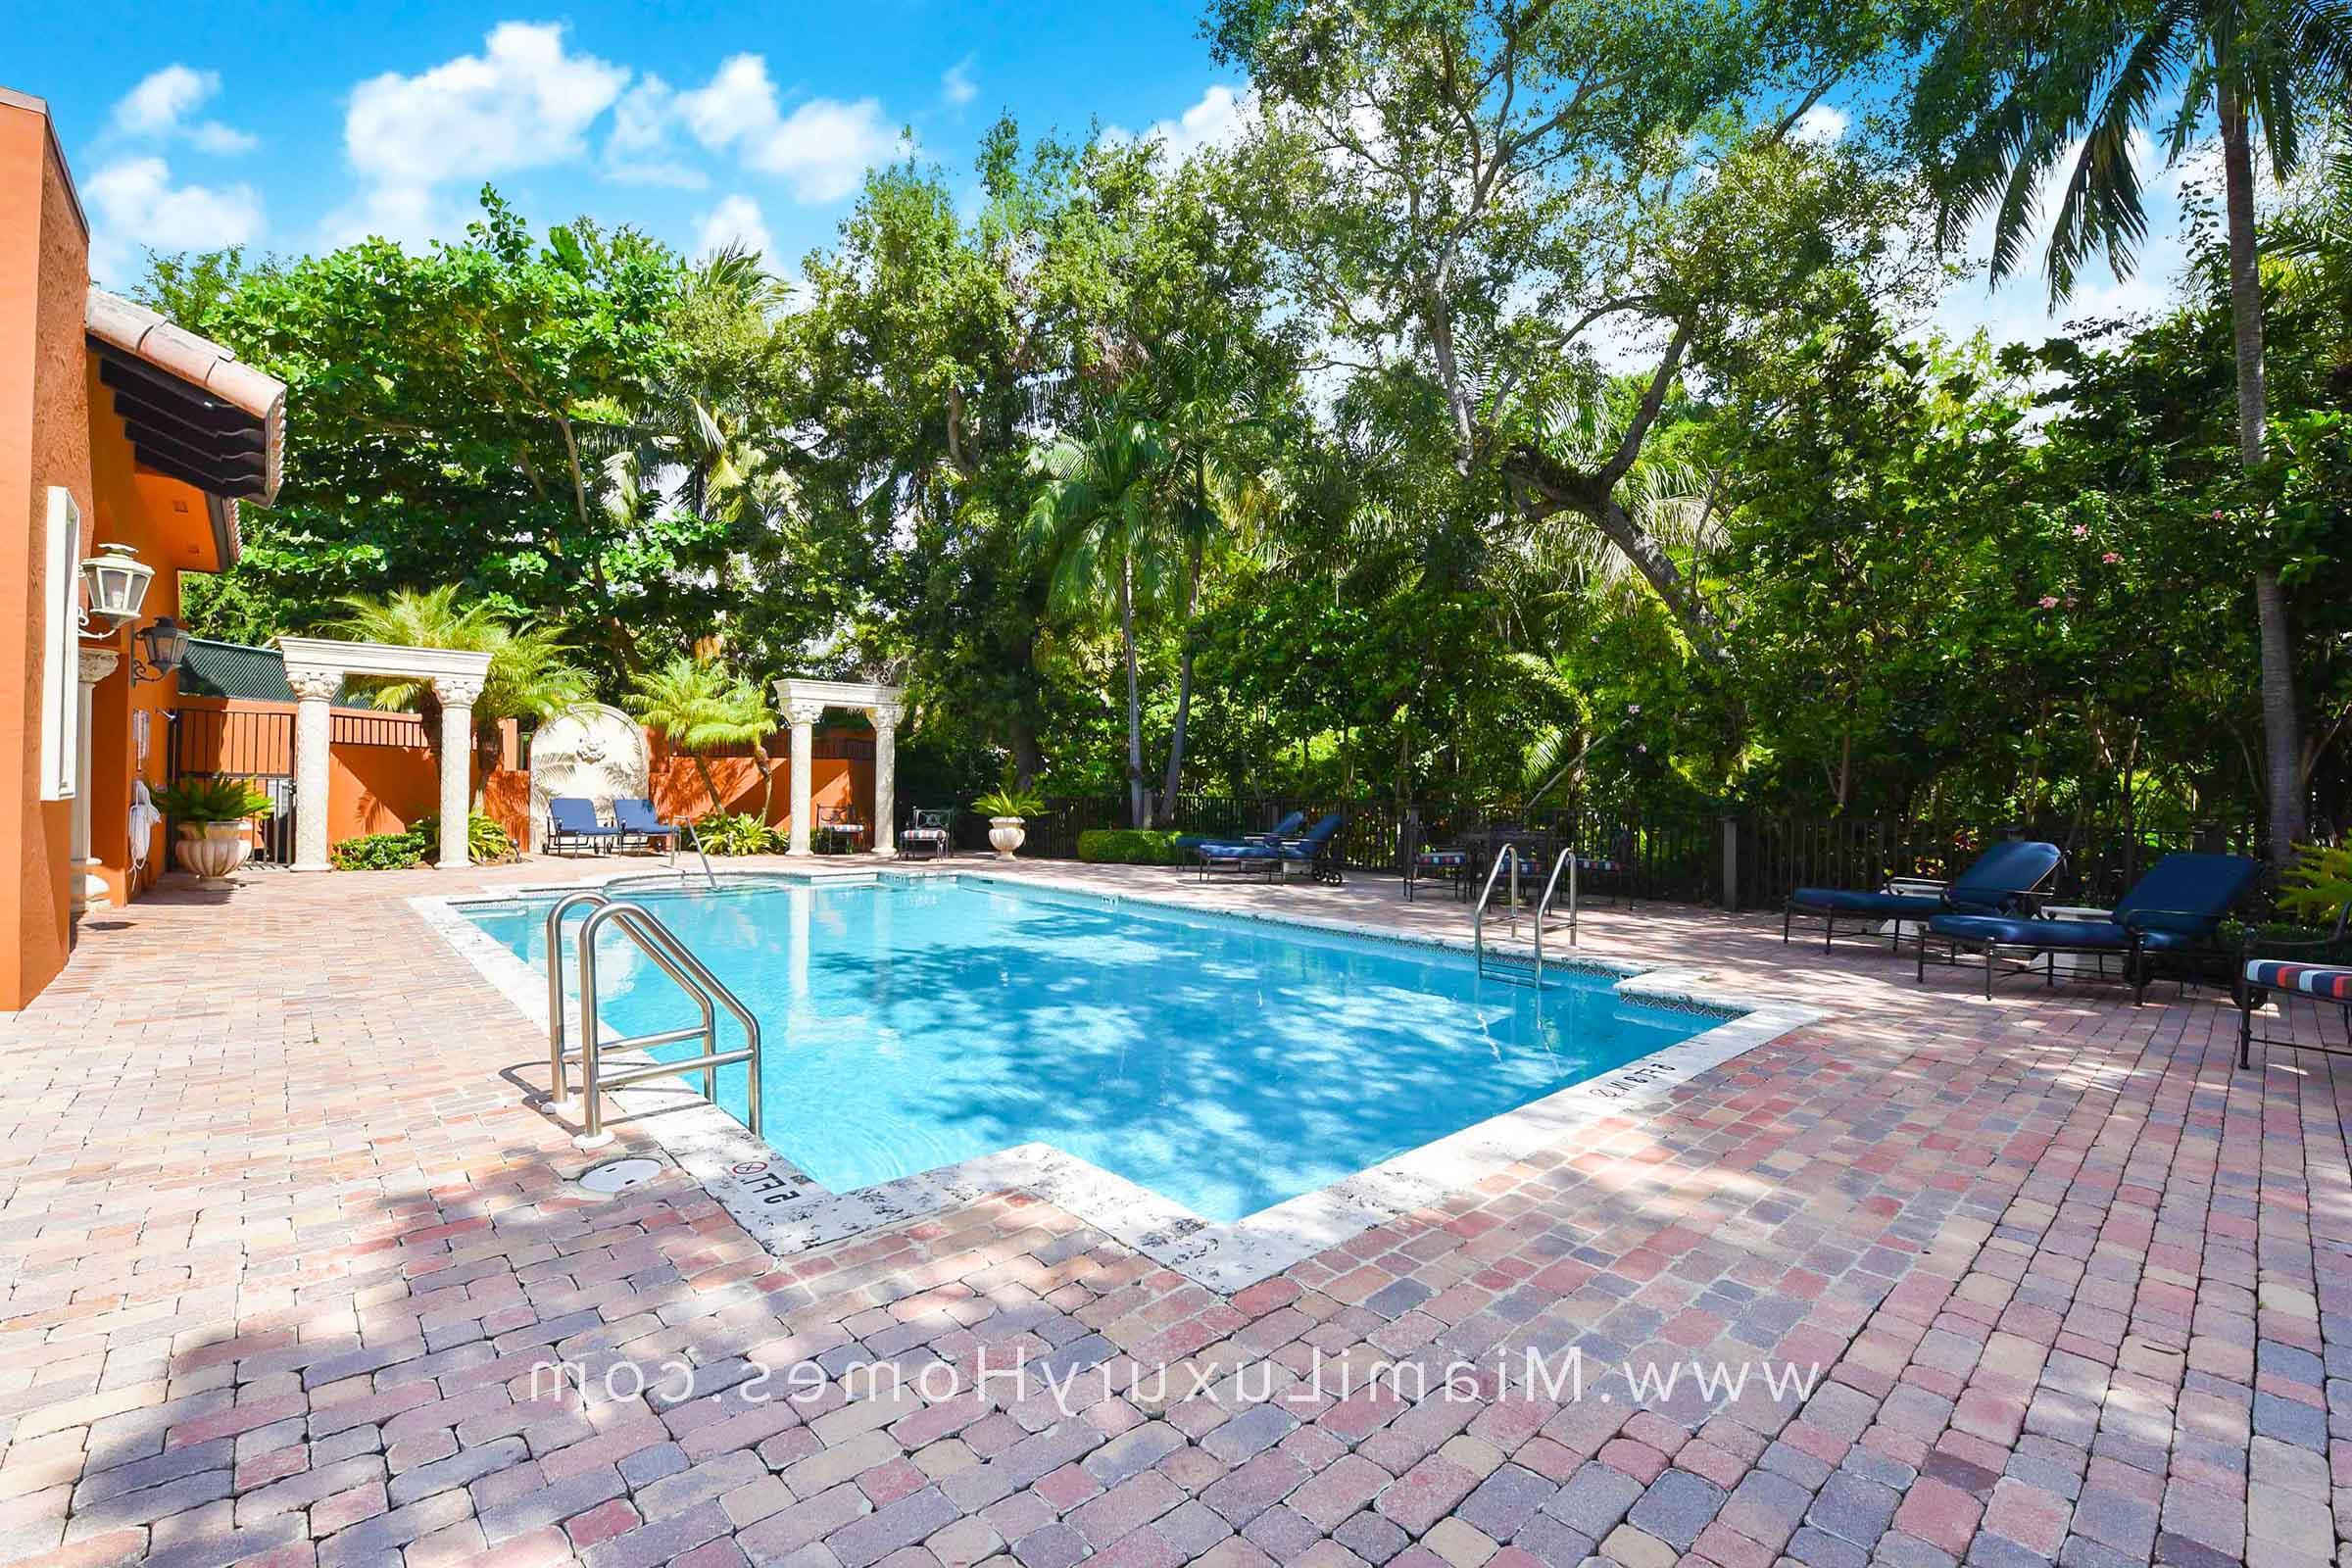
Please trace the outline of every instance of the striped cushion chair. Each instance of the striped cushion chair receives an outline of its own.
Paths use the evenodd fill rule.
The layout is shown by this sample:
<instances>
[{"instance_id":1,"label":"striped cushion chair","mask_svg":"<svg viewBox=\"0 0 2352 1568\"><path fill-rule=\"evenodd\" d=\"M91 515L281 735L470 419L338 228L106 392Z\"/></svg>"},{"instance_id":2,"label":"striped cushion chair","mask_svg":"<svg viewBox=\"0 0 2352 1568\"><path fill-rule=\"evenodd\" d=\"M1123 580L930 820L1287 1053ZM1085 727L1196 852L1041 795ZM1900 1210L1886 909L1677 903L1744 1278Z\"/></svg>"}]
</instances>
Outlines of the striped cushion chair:
<instances>
[{"instance_id":1,"label":"striped cushion chair","mask_svg":"<svg viewBox=\"0 0 2352 1568\"><path fill-rule=\"evenodd\" d=\"M2309 951L2310 958L2245 956L2236 989L2240 1014L2240 1067L2250 1066L2250 1048L2255 1043L2298 1049L2329 1050L2281 1037L2256 1036L2253 1032L2254 1013L2272 992L2304 996L2342 1006L2352 1021L2352 946L2346 943L2347 924L2352 922L2352 900L2348 900L2336 916L2329 937L2299 942L2274 941L2264 944L2271 950L2297 948Z\"/></svg>"}]
</instances>

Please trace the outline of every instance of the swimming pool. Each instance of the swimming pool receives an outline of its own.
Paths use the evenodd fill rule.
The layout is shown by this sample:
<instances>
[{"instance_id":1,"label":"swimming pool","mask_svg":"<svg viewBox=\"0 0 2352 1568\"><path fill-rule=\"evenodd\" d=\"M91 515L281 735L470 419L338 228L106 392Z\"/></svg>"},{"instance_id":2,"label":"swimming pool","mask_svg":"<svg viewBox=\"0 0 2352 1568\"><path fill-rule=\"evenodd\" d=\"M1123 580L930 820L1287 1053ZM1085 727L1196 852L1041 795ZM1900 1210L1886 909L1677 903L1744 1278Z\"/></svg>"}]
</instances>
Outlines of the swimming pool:
<instances>
[{"instance_id":1,"label":"swimming pool","mask_svg":"<svg viewBox=\"0 0 2352 1568\"><path fill-rule=\"evenodd\" d=\"M1440 948L952 875L920 875L846 885L766 883L615 893L652 909L760 1017L764 1039L763 1103L766 1141L817 1183L843 1194L1025 1144L1049 1144L1214 1222L1236 1222L1713 1029L1727 1016L1626 1000L1613 991L1616 973L1550 971L1545 990L1479 974L1468 956ZM605 1031L626 1036L673 1026L691 1005L670 980L612 932L597 954ZM451 906L514 957L544 974L544 901ZM740 1115L747 1068L721 1069L719 1102Z\"/></svg>"}]
</instances>

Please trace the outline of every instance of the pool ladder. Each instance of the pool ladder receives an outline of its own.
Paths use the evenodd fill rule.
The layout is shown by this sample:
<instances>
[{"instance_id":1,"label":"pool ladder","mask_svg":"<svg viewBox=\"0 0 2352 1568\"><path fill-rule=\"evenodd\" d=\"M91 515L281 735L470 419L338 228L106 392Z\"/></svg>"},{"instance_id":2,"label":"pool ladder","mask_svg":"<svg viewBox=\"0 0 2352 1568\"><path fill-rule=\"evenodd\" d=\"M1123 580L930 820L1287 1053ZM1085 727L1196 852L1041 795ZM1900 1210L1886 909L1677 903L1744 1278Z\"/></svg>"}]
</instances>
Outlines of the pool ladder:
<instances>
[{"instance_id":1,"label":"pool ladder","mask_svg":"<svg viewBox=\"0 0 2352 1568\"><path fill-rule=\"evenodd\" d=\"M1507 865L1507 886L1512 935L1518 927L1520 849L1516 842L1506 841L1495 857L1473 912L1474 954L1479 973L1515 981L1531 979L1516 964L1500 962L1490 968L1484 936L1487 911ZM1567 926L1570 945L1578 940L1578 856L1572 843L1555 859L1535 909L1532 984L1543 987L1544 934L1549 913L1559 891L1563 869L1567 879Z\"/></svg>"},{"instance_id":2,"label":"pool ladder","mask_svg":"<svg viewBox=\"0 0 2352 1568\"><path fill-rule=\"evenodd\" d=\"M598 890L567 893L551 906L545 919L548 960L548 1022L552 1103L561 1113L581 1115L584 1130L573 1140L582 1150L603 1147L613 1136L603 1127L601 1093L658 1077L702 1071L705 1098L717 1103L717 1068L740 1062L750 1063L746 1124L755 1137L761 1133L760 1085L761 1030L756 1017L660 919L641 906L615 902ZM599 1022L595 939L607 924L616 928L695 1000L702 1016L697 1024L615 1040L604 1040ZM576 1103L567 1095L566 1062L575 1055L566 1047L561 960L564 916L572 906L594 906L578 929L581 1093ZM604 1053L650 1049L688 1040L701 1040L702 1054L686 1059L606 1070ZM720 1051L716 1016L722 1007L742 1025L746 1046L736 1051Z\"/></svg>"}]
</instances>

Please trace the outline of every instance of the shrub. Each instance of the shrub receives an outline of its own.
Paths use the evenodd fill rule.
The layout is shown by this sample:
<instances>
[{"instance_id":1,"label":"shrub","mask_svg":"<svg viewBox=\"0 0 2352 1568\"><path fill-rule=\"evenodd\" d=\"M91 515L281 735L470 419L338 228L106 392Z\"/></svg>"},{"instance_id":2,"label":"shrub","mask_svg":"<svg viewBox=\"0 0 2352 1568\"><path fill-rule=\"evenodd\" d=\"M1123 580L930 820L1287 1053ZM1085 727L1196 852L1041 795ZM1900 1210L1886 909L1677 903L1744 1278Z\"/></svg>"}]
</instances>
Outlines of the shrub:
<instances>
[{"instance_id":1,"label":"shrub","mask_svg":"<svg viewBox=\"0 0 2352 1568\"><path fill-rule=\"evenodd\" d=\"M338 870L393 870L414 868L422 862L430 840L416 826L402 832L368 835L343 841L329 848L329 862Z\"/></svg>"},{"instance_id":2,"label":"shrub","mask_svg":"<svg viewBox=\"0 0 2352 1568\"><path fill-rule=\"evenodd\" d=\"M719 812L699 818L693 826L705 852L712 856L733 857L765 853L778 847L779 834L756 814Z\"/></svg>"},{"instance_id":3,"label":"shrub","mask_svg":"<svg viewBox=\"0 0 2352 1568\"><path fill-rule=\"evenodd\" d=\"M483 813L473 811L468 818L468 858L474 864L504 863L516 858L517 847L514 838L497 820ZM407 831L419 835L427 846L437 847L439 843L439 819L436 813L417 818Z\"/></svg>"},{"instance_id":4,"label":"shrub","mask_svg":"<svg viewBox=\"0 0 2352 1568\"><path fill-rule=\"evenodd\" d=\"M2279 901L2282 909L2320 921L2329 920L2348 899L2352 899L2352 845L2330 848L2309 845L2302 850L2299 861L2284 873Z\"/></svg>"},{"instance_id":5,"label":"shrub","mask_svg":"<svg viewBox=\"0 0 2352 1568\"><path fill-rule=\"evenodd\" d=\"M1172 831L1141 829L1098 829L1082 831L1078 836L1077 853L1079 860L1096 863L1174 865L1184 863L1187 858L1178 834Z\"/></svg>"}]
</instances>

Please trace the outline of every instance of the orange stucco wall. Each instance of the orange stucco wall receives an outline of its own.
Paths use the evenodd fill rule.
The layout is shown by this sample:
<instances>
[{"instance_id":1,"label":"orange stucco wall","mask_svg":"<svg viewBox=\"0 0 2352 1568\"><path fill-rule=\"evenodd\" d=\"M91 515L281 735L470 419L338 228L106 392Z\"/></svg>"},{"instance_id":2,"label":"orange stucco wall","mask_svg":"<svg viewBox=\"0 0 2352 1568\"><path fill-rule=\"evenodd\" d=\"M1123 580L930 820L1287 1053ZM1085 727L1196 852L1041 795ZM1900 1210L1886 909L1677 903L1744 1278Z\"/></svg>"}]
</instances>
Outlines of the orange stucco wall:
<instances>
[{"instance_id":1,"label":"orange stucco wall","mask_svg":"<svg viewBox=\"0 0 2352 1568\"><path fill-rule=\"evenodd\" d=\"M42 109L11 94L0 98L0 1008L20 1008L64 965L70 940L68 854L72 805L40 800L38 777L47 491L61 485L73 493L88 527L92 515L82 325L87 282L87 232Z\"/></svg>"},{"instance_id":2,"label":"orange stucco wall","mask_svg":"<svg viewBox=\"0 0 2352 1568\"><path fill-rule=\"evenodd\" d=\"M330 742L328 844L372 834L396 832L438 810L439 767L437 757L420 739L415 746ZM192 716L181 717L180 760L183 771L248 775L292 773L293 704L188 696L176 704L181 714L270 714L278 723L200 723ZM527 777L503 764L490 770L484 809L519 838L527 818ZM378 727L389 715L406 725L408 717L355 709L335 709L332 719ZM511 760L516 749L514 721L504 722L501 755ZM519 806L513 799L516 778L523 780ZM485 784L477 765L471 783L480 788Z\"/></svg>"},{"instance_id":3,"label":"orange stucco wall","mask_svg":"<svg viewBox=\"0 0 2352 1568\"><path fill-rule=\"evenodd\" d=\"M691 757L671 753L659 738L649 737L655 808L664 820L692 819L712 811L710 796ZM822 811L853 803L859 820L871 825L873 806L873 765L870 761L816 758L811 766L811 806ZM760 812L765 788L756 762L750 758L712 758L706 761L725 808L728 812ZM789 759L779 757L773 764L774 792L765 819L780 827L789 827L792 790Z\"/></svg>"},{"instance_id":4,"label":"orange stucco wall","mask_svg":"<svg viewBox=\"0 0 2352 1568\"><path fill-rule=\"evenodd\" d=\"M179 612L181 570L215 571L220 564L203 495L181 482L137 470L135 458L97 374L95 361L85 355L85 401L93 413L88 433L94 540L126 544L156 572L142 607L142 623ZM144 864L134 866L127 831L132 778L143 777L152 790L169 780L169 714L178 700L176 676L137 682L131 678L134 634L128 627L111 639L122 656L116 671L94 688L92 710L91 854L100 862L111 902L118 906L130 901L172 867L162 829L147 844ZM138 738L143 713L146 742L142 753Z\"/></svg>"}]
</instances>

